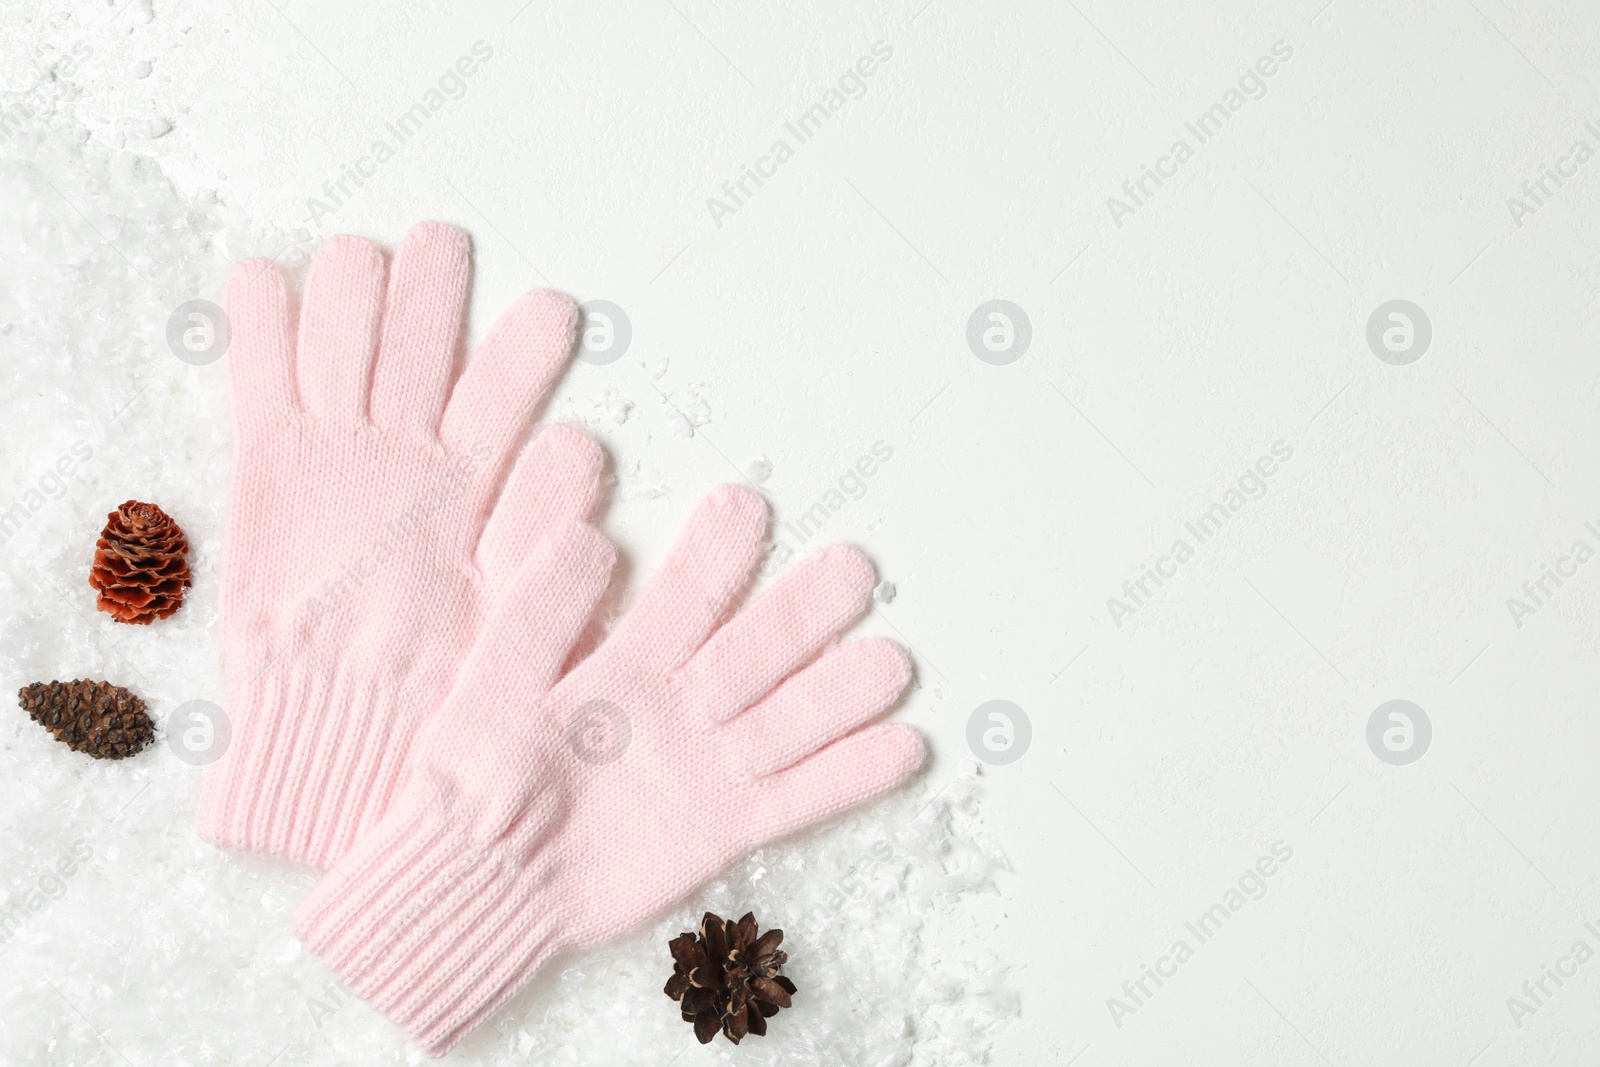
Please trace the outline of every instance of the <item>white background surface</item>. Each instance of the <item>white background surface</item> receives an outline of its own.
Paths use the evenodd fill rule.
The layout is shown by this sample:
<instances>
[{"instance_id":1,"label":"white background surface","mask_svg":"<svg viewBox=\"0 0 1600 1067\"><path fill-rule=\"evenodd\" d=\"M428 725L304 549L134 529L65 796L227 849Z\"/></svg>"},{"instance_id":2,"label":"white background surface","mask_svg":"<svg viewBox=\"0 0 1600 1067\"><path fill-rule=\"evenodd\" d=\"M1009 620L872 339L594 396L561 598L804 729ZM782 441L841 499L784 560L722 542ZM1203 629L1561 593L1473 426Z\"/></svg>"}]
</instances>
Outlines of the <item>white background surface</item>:
<instances>
[{"instance_id":1,"label":"white background surface","mask_svg":"<svg viewBox=\"0 0 1600 1067\"><path fill-rule=\"evenodd\" d=\"M921 683L900 714L931 738L930 791L956 779L978 704L1013 700L1033 724L1028 751L980 776L970 816L1010 862L996 893L965 895L922 930L928 958L876 991L859 1062L993 1062L1505 1065L1586 1062L1596 1041L1598 961L1534 1002L1522 987L1593 934L1597 605L1593 561L1518 622L1506 603L1600 521L1595 335L1600 162L1591 161L1518 223L1506 202L1582 140L1600 151L1599 12L1579 3L1423 2L731 4L426 3L44 5L27 0L5 12L0 79L13 102L43 83L47 106L5 142L5 500L19 499L79 437L101 457L6 546L5 686L80 674L137 679L158 712L218 692L212 630L228 457L224 365L190 370L164 349L165 317L184 299L216 297L230 260L272 254L292 270L330 233L354 231L391 246L416 219L443 218L474 236L477 332L521 290L542 284L625 308L634 339L617 363L574 366L551 411L599 435L617 467L607 529L646 575L696 498L717 480L756 479L783 524L814 506L880 440L894 455L814 538L861 544L899 592L860 628L901 637L914 651ZM302 1003L326 976L286 938L286 913L311 876L206 850L191 838L194 773L159 757L144 771L76 763L24 721L6 729L6 876L15 895L75 836L91 835L101 858L11 946L0 1026L15 1063L266 1063L289 1033L288 1062L361 1062L369 1040L401 1063L406 1051L364 1007L312 1031ZM196 603L162 632L131 634L95 617L80 560L107 509L148 492L181 517L198 546ZM533 1020L565 996L579 996L569 1045L535 1047L533 1062L581 1062L579 1045L633 1032L639 1062L701 1062L660 1004L650 938L616 957L643 962L633 985L601 974L572 994L551 978L512 1008ZM309 203L480 39L494 55L392 160L314 225ZM1120 627L1108 604L1279 441L1293 458ZM1120 226L1107 206L1278 42L1293 50L1263 88ZM716 220L706 205L878 43L894 55L733 214ZM943 1005L989 1035L960 1051L900 1023L918 975L956 959L949 945L1001 958ZM1365 339L1369 315L1391 298L1418 303L1432 323L1431 346L1407 366L1379 361ZM1417 762L1394 767L1368 748L1367 719L1392 698L1424 708L1434 737ZM1032 345L1004 367L979 361L964 338L974 308L1013 300L1031 320ZM1206 944L1185 930L1279 841L1294 853ZM1182 938L1195 954L1140 1003L1122 989ZM460 1062L520 1062L513 1037L463 1046ZM1000 975L1021 994L1019 1016L984 1001ZM251 984L264 956L294 972L274 987ZM68 76L58 62L79 41L91 52ZM834 830L846 854L871 828ZM824 863L823 840L793 846Z\"/></svg>"}]
</instances>

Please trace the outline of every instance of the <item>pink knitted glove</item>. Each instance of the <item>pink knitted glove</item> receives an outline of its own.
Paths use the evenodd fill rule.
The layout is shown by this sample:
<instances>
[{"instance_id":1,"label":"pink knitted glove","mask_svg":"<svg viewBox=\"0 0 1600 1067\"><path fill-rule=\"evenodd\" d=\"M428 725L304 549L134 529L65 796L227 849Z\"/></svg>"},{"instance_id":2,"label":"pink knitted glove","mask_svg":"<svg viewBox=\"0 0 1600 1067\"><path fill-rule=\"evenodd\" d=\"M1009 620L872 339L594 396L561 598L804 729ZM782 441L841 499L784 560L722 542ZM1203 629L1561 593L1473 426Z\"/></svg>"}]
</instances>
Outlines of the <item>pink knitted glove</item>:
<instances>
[{"instance_id":1,"label":"pink knitted glove","mask_svg":"<svg viewBox=\"0 0 1600 1067\"><path fill-rule=\"evenodd\" d=\"M412 228L396 256L386 290L384 257L371 243L344 235L326 242L311 269L295 343L285 283L269 260L246 261L233 272L227 290L237 454L223 585L222 626L232 743L207 773L199 818L200 834L219 845L270 853L326 868L383 815L421 722L438 707L494 601L544 534L589 514L596 500L602 461L598 446L575 430L549 425L524 449L497 500L506 467L534 407L571 355L577 315L573 302L555 292L533 291L514 303L455 382L470 270L466 235L440 223ZM569 615L569 603L525 602L514 629L530 649L568 648L569 635L547 636L547 619Z\"/></svg>"},{"instance_id":2,"label":"pink knitted glove","mask_svg":"<svg viewBox=\"0 0 1600 1067\"><path fill-rule=\"evenodd\" d=\"M352 989L394 1020L431 1055L444 1054L517 992L554 952L606 940L676 902L744 852L893 788L919 768L924 747L917 731L897 722L863 728L896 700L910 677L909 660L896 644L879 638L828 648L866 605L874 580L871 565L854 549L835 545L799 564L779 584L729 619L728 614L760 559L767 519L763 501L748 491L724 485L702 503L676 549L642 598L597 651L546 692L552 657L523 627L490 625L444 704L417 741L414 772L387 816L318 885L296 913L297 930ZM556 539L573 567L562 576L596 598L604 588L612 553L599 535L584 529ZM501 611L510 619L550 596L549 577L541 572L511 595Z\"/></svg>"}]
</instances>

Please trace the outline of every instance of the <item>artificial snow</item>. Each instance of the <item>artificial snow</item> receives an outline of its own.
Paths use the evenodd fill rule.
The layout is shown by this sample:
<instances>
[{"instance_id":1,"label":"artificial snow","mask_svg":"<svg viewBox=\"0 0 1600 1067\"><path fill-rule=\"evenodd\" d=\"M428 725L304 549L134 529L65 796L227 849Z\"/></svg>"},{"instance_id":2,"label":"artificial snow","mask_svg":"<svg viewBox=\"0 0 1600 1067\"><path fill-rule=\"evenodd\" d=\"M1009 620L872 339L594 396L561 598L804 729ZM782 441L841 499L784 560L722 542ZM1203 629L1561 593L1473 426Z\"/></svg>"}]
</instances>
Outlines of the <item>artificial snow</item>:
<instances>
[{"instance_id":1,"label":"artificial snow","mask_svg":"<svg viewBox=\"0 0 1600 1067\"><path fill-rule=\"evenodd\" d=\"M275 255L294 276L309 250L230 215L211 190L183 198L156 165L109 137L88 139L67 113L50 113L0 147L0 373L5 394L0 695L37 680L97 678L128 686L146 700L158 725L157 743L134 759L101 763L67 750L16 709L0 709L0 854L6 858L0 921L0 1062L12 1067L139 1063L259 1065L423 1062L397 1029L344 991L291 934L290 915L316 874L267 859L221 852L197 838L192 824L202 771L168 749L165 718L188 700L224 700L217 658L217 604L231 447L224 361L194 367L168 348L169 317L185 301L217 298L230 263L246 255ZM559 960L446 1061L464 1064L726 1063L879 1066L983 1063L994 1031L1019 1011L1013 976L972 936L962 902L993 889L1006 861L984 838L974 800L981 778L939 767L915 786L830 826L760 851L669 915L616 944ZM708 909L785 928L798 997L765 1038L700 1047L661 988L672 967L664 944ZM196 583L179 615L151 627L120 626L96 611L86 578L92 543L107 513L129 497L160 503L188 532ZM704 425L710 410L691 392L684 421ZM623 419L613 397L599 406Z\"/></svg>"}]
</instances>

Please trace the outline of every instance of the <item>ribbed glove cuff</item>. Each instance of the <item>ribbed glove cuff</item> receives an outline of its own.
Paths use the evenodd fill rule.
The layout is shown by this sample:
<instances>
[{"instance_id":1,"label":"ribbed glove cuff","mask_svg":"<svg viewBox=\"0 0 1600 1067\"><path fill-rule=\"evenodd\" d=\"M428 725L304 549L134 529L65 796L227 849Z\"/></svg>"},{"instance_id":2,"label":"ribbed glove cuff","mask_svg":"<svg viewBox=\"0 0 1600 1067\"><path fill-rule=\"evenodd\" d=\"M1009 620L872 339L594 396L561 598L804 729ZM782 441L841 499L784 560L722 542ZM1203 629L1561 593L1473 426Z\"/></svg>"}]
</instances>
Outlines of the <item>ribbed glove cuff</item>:
<instances>
[{"instance_id":1,"label":"ribbed glove cuff","mask_svg":"<svg viewBox=\"0 0 1600 1067\"><path fill-rule=\"evenodd\" d=\"M220 846L279 856L325 869L349 851L359 833L377 823L397 786L414 728L405 705L371 678L289 669L269 672L229 702L232 736L220 760L208 770L202 792L198 824L200 836Z\"/></svg>"},{"instance_id":2,"label":"ribbed glove cuff","mask_svg":"<svg viewBox=\"0 0 1600 1067\"><path fill-rule=\"evenodd\" d=\"M397 1024L430 1055L441 1056L514 995L558 948L556 912L538 891L538 878L506 844L476 845L461 828L441 823L437 812L411 805L395 812L362 841L358 850L329 872L296 912L296 932L353 991Z\"/></svg>"}]
</instances>

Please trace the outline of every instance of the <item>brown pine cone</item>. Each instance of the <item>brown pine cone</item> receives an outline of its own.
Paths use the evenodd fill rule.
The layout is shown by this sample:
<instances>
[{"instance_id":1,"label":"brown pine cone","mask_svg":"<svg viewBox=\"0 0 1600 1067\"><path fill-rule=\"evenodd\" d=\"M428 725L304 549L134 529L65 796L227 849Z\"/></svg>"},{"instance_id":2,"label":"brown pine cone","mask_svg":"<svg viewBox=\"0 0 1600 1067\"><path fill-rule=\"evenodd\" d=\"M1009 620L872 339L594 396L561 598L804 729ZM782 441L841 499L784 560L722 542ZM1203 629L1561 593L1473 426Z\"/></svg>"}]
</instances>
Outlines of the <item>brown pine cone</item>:
<instances>
[{"instance_id":1,"label":"brown pine cone","mask_svg":"<svg viewBox=\"0 0 1600 1067\"><path fill-rule=\"evenodd\" d=\"M129 500L111 514L97 543L89 580L92 587L98 590L97 607L121 622L143 624L172 615L183 605L184 589L192 583L187 562L188 543L182 530L158 505Z\"/></svg>"},{"instance_id":2,"label":"brown pine cone","mask_svg":"<svg viewBox=\"0 0 1600 1067\"><path fill-rule=\"evenodd\" d=\"M125 688L101 682L75 680L71 682L32 683L19 691L19 704L32 718L73 749L101 759L119 759L139 753L154 737L154 726L141 699Z\"/></svg>"},{"instance_id":3,"label":"brown pine cone","mask_svg":"<svg viewBox=\"0 0 1600 1067\"><path fill-rule=\"evenodd\" d=\"M788 956L777 948L784 936L782 929L772 929L758 936L759 929L751 912L736 922L728 922L708 911L704 917L698 935L686 932L668 943L676 967L663 992L680 1003L682 1018L694 1025L697 1038L702 1044L711 1042L719 1030L734 1045L749 1034L766 1035L766 1020L790 1005L797 988L792 981L778 972Z\"/></svg>"}]
</instances>

